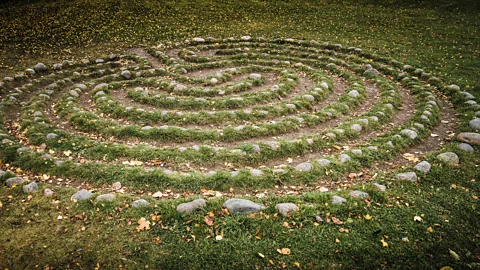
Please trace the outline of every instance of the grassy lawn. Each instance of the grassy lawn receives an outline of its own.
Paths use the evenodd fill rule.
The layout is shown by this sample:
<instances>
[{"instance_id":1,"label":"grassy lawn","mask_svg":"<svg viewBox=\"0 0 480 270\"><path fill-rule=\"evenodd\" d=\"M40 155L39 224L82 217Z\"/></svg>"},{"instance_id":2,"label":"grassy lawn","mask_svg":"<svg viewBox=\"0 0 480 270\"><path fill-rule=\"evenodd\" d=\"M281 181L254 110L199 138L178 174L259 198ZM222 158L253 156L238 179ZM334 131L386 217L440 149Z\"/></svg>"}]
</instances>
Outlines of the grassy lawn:
<instances>
[{"instance_id":1,"label":"grassy lawn","mask_svg":"<svg viewBox=\"0 0 480 270\"><path fill-rule=\"evenodd\" d=\"M10 172L0 178L0 267L11 269L120 269L300 268L308 269L480 269L480 185L480 158L478 144L473 152L455 151L460 157L460 166L447 165L435 159L436 151L424 157L433 165L429 174L418 174L420 179L417 183L395 180L396 172L408 171L415 163L403 167L380 163L385 170L363 169L364 174L387 187L387 192L380 192L364 181L354 181L354 185L325 192L307 191L297 195L285 192L296 188L288 187L283 191L282 181L294 186L295 178L275 179L263 185L239 177L230 191L220 178L200 183L177 182L170 185L179 192L181 198L155 199L151 196L157 186L165 193L168 188L148 179L127 179L134 173L120 171L117 176L130 188L111 202L71 202L72 188L55 187L55 197L45 197L42 193L24 194L21 187L7 188L3 182L14 174L34 174L43 163L25 162L30 172L16 171L2 163L2 169ZM149 1L52 0L48 1L8 1L0 4L0 78L17 74L39 62L51 65L65 59L76 60L123 53L130 48L155 46L162 43L200 36L220 38L247 36L271 38L293 38L343 44L344 48L353 46L382 57L393 58L422 69L444 81L445 85L456 84L480 100L480 21L478 17L480 5L477 1L412 1L408 0L372 1L298 1ZM221 207L226 197L244 197L256 188L266 190L266 196L249 198L266 206L265 211L244 216L232 215ZM224 197L209 197L207 208L189 215L178 214L175 208L178 204L202 196L201 188L222 190ZM471 131L467 123L475 114L461 106L462 100L453 99L458 119L463 121L455 132ZM331 204L333 194L346 197L353 188L365 190L371 195L368 200L350 199L343 205ZM282 202L295 202L300 210L286 217L277 213L275 205ZM197 159L199 166L213 162L206 154L195 156L187 151L184 159ZM132 208L130 202L143 196L151 203L148 207ZM89 183L91 189L103 189L115 179L104 179L103 183ZM340 172L330 176L335 182L348 177ZM55 171L74 179L75 170ZM451 151L457 149L454 137L453 142L443 148ZM142 217L149 222L149 229L141 229ZM361 171L364 164L357 163L349 169ZM102 168L92 167L92 174L102 175ZM116 147L110 154L130 149ZM12 151L7 149L2 155L3 161ZM259 161L243 160L245 166ZM314 183L316 179L305 179L303 183ZM96 148L87 153L95 157ZM39 183L41 189L52 185Z\"/></svg>"}]
</instances>

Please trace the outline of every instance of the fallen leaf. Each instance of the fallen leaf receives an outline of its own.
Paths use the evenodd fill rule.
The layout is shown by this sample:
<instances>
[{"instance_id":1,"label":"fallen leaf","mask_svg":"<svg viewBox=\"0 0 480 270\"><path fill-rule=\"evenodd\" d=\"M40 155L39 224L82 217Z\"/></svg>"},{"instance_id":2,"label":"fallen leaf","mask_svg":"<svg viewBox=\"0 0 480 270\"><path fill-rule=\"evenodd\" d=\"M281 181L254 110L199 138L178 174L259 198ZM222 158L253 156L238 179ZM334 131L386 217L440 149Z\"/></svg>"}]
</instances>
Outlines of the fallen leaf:
<instances>
[{"instance_id":1,"label":"fallen leaf","mask_svg":"<svg viewBox=\"0 0 480 270\"><path fill-rule=\"evenodd\" d=\"M292 158L288 158L287 161L287 163L292 163L293 161L293 159Z\"/></svg>"},{"instance_id":2,"label":"fallen leaf","mask_svg":"<svg viewBox=\"0 0 480 270\"><path fill-rule=\"evenodd\" d=\"M430 233L432 233L433 232L433 228L431 227L430 227L426 230Z\"/></svg>"},{"instance_id":3,"label":"fallen leaf","mask_svg":"<svg viewBox=\"0 0 480 270\"><path fill-rule=\"evenodd\" d=\"M258 253L258 254L261 258L265 258L265 255L261 253Z\"/></svg>"},{"instance_id":4,"label":"fallen leaf","mask_svg":"<svg viewBox=\"0 0 480 270\"><path fill-rule=\"evenodd\" d=\"M138 222L139 226L136 227L138 233L139 232L143 230L149 230L150 228L150 222L144 218L142 217Z\"/></svg>"},{"instance_id":5,"label":"fallen leaf","mask_svg":"<svg viewBox=\"0 0 480 270\"><path fill-rule=\"evenodd\" d=\"M68 150L64 151L63 150L63 154L68 157L72 154L72 151Z\"/></svg>"},{"instance_id":6,"label":"fallen leaf","mask_svg":"<svg viewBox=\"0 0 480 270\"><path fill-rule=\"evenodd\" d=\"M460 260L460 256L454 251L450 249L449 248L449 252L452 257L456 260Z\"/></svg>"},{"instance_id":7,"label":"fallen leaf","mask_svg":"<svg viewBox=\"0 0 480 270\"><path fill-rule=\"evenodd\" d=\"M292 251L288 248L284 248L280 249L277 249L277 252L283 255L289 255L291 252Z\"/></svg>"},{"instance_id":8,"label":"fallen leaf","mask_svg":"<svg viewBox=\"0 0 480 270\"><path fill-rule=\"evenodd\" d=\"M341 225L345 223L341 221L336 217L332 217L332 222L337 225Z\"/></svg>"},{"instance_id":9,"label":"fallen leaf","mask_svg":"<svg viewBox=\"0 0 480 270\"><path fill-rule=\"evenodd\" d=\"M283 222L282 226L286 228L290 228L290 226L288 222Z\"/></svg>"},{"instance_id":10,"label":"fallen leaf","mask_svg":"<svg viewBox=\"0 0 480 270\"><path fill-rule=\"evenodd\" d=\"M204 219L205 223L209 226L213 226L214 222L213 219L208 216L205 216Z\"/></svg>"},{"instance_id":11,"label":"fallen leaf","mask_svg":"<svg viewBox=\"0 0 480 270\"><path fill-rule=\"evenodd\" d=\"M323 187L320 187L319 191L322 192L327 192L328 190L328 188L321 186Z\"/></svg>"},{"instance_id":12,"label":"fallen leaf","mask_svg":"<svg viewBox=\"0 0 480 270\"><path fill-rule=\"evenodd\" d=\"M294 265L299 268L300 268L300 263L298 262L294 262Z\"/></svg>"},{"instance_id":13,"label":"fallen leaf","mask_svg":"<svg viewBox=\"0 0 480 270\"><path fill-rule=\"evenodd\" d=\"M382 245L384 247L388 247L388 243L384 240L384 238L381 239Z\"/></svg>"},{"instance_id":14,"label":"fallen leaf","mask_svg":"<svg viewBox=\"0 0 480 270\"><path fill-rule=\"evenodd\" d=\"M216 241L220 241L224 238L220 235L217 235L215 238Z\"/></svg>"},{"instance_id":15,"label":"fallen leaf","mask_svg":"<svg viewBox=\"0 0 480 270\"><path fill-rule=\"evenodd\" d=\"M402 237L402 242L409 242L409 241L408 237L404 237L403 239Z\"/></svg>"},{"instance_id":16,"label":"fallen leaf","mask_svg":"<svg viewBox=\"0 0 480 270\"><path fill-rule=\"evenodd\" d=\"M371 217L368 213L366 216L365 214L365 219L367 220L371 220L372 219L372 215Z\"/></svg>"},{"instance_id":17,"label":"fallen leaf","mask_svg":"<svg viewBox=\"0 0 480 270\"><path fill-rule=\"evenodd\" d=\"M414 221L421 222L424 220L419 216L414 216Z\"/></svg>"}]
</instances>

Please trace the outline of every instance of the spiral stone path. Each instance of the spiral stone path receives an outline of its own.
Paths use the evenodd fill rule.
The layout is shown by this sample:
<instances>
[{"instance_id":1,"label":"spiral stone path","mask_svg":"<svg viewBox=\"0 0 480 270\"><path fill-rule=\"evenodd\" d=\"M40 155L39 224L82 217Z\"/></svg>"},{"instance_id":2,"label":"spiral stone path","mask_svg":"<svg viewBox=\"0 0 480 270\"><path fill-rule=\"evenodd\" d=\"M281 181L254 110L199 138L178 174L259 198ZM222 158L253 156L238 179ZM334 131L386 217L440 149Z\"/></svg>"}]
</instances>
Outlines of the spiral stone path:
<instances>
[{"instance_id":1,"label":"spiral stone path","mask_svg":"<svg viewBox=\"0 0 480 270\"><path fill-rule=\"evenodd\" d=\"M232 187L250 190L271 188L278 185L315 186L334 183L346 175L372 166L384 170L407 153L417 153L418 157L439 149L445 141L453 139L458 120L450 102L442 97L445 93L465 99L465 110L477 110L479 105L455 85L446 86L441 79L396 60L367 53L359 48L345 48L340 44L320 43L315 41L291 39L267 39L244 36L230 39L196 38L175 43L168 43L145 49L137 48L129 50L126 55L114 55L78 61L65 61L49 66L39 64L1 82L2 94L1 157L4 164L40 175L52 176L38 179L72 179L94 185L111 184L118 181L127 186L138 187L152 191L166 189L197 192L202 188L213 190L227 190Z\"/></svg>"}]
</instances>

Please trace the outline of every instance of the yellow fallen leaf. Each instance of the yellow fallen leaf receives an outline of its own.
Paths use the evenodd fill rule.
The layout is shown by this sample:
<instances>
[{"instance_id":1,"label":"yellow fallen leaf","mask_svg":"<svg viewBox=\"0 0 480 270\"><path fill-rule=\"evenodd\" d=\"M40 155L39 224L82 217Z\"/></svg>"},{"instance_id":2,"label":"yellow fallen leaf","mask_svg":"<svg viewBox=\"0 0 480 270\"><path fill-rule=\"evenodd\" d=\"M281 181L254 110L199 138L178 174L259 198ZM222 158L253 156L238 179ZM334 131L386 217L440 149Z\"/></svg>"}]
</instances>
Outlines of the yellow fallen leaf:
<instances>
[{"instance_id":1,"label":"yellow fallen leaf","mask_svg":"<svg viewBox=\"0 0 480 270\"><path fill-rule=\"evenodd\" d=\"M366 220L371 220L372 219L372 215L371 217L368 213L365 217Z\"/></svg>"},{"instance_id":2,"label":"yellow fallen leaf","mask_svg":"<svg viewBox=\"0 0 480 270\"><path fill-rule=\"evenodd\" d=\"M431 227L430 227L426 230L430 233L432 233L433 232L433 228Z\"/></svg>"},{"instance_id":3,"label":"yellow fallen leaf","mask_svg":"<svg viewBox=\"0 0 480 270\"><path fill-rule=\"evenodd\" d=\"M138 233L139 232L143 230L149 230L150 228L150 222L144 218L142 217L138 222L139 226L136 227Z\"/></svg>"},{"instance_id":4,"label":"yellow fallen leaf","mask_svg":"<svg viewBox=\"0 0 480 270\"><path fill-rule=\"evenodd\" d=\"M421 222L422 222L423 219L419 216L414 216L414 221Z\"/></svg>"},{"instance_id":5,"label":"yellow fallen leaf","mask_svg":"<svg viewBox=\"0 0 480 270\"><path fill-rule=\"evenodd\" d=\"M299 268L300 268L300 263L298 262L294 262L294 265Z\"/></svg>"},{"instance_id":6,"label":"yellow fallen leaf","mask_svg":"<svg viewBox=\"0 0 480 270\"><path fill-rule=\"evenodd\" d=\"M265 255L261 253L258 253L258 254L261 258L265 258Z\"/></svg>"},{"instance_id":7,"label":"yellow fallen leaf","mask_svg":"<svg viewBox=\"0 0 480 270\"><path fill-rule=\"evenodd\" d=\"M456 260L460 260L460 256L454 251L450 249L449 248L449 252L452 257Z\"/></svg>"},{"instance_id":8,"label":"yellow fallen leaf","mask_svg":"<svg viewBox=\"0 0 480 270\"><path fill-rule=\"evenodd\" d=\"M72 151L68 150L67 151L63 151L63 154L68 157L72 154Z\"/></svg>"},{"instance_id":9,"label":"yellow fallen leaf","mask_svg":"<svg viewBox=\"0 0 480 270\"><path fill-rule=\"evenodd\" d=\"M388 247L388 243L384 240L384 238L381 239L382 245L384 247Z\"/></svg>"},{"instance_id":10,"label":"yellow fallen leaf","mask_svg":"<svg viewBox=\"0 0 480 270\"><path fill-rule=\"evenodd\" d=\"M17 168L16 171L16 173L21 174L19 173L23 173L23 170L21 168Z\"/></svg>"},{"instance_id":11,"label":"yellow fallen leaf","mask_svg":"<svg viewBox=\"0 0 480 270\"><path fill-rule=\"evenodd\" d=\"M220 241L224 239L223 238L221 235L217 235L215 238L216 241Z\"/></svg>"},{"instance_id":12,"label":"yellow fallen leaf","mask_svg":"<svg viewBox=\"0 0 480 270\"><path fill-rule=\"evenodd\" d=\"M293 159L292 158L288 158L287 161L288 163L292 163L293 161Z\"/></svg>"},{"instance_id":13,"label":"yellow fallen leaf","mask_svg":"<svg viewBox=\"0 0 480 270\"><path fill-rule=\"evenodd\" d=\"M291 252L292 251L288 248L284 248L280 249L277 249L277 252L284 255L289 255Z\"/></svg>"}]
</instances>

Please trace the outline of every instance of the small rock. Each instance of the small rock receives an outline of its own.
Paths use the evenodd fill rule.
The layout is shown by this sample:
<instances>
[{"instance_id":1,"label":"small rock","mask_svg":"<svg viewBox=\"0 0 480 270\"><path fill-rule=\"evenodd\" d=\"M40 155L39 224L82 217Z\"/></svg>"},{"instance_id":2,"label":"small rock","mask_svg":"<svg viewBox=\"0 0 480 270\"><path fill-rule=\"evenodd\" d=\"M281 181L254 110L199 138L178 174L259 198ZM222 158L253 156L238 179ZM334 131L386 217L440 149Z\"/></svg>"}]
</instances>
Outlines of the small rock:
<instances>
[{"instance_id":1,"label":"small rock","mask_svg":"<svg viewBox=\"0 0 480 270\"><path fill-rule=\"evenodd\" d=\"M338 196L333 196L332 200L332 204L342 204L346 202L347 200L345 198Z\"/></svg>"},{"instance_id":2,"label":"small rock","mask_svg":"<svg viewBox=\"0 0 480 270\"><path fill-rule=\"evenodd\" d=\"M122 187L121 183L117 181L118 182L113 183L112 185L112 189L116 191L121 189Z\"/></svg>"},{"instance_id":3,"label":"small rock","mask_svg":"<svg viewBox=\"0 0 480 270\"><path fill-rule=\"evenodd\" d=\"M309 101L314 101L315 99L315 97L311 95L306 94L308 95L303 95L303 98Z\"/></svg>"},{"instance_id":4,"label":"small rock","mask_svg":"<svg viewBox=\"0 0 480 270\"><path fill-rule=\"evenodd\" d=\"M275 206L275 207L283 216L287 216L289 214L293 212L298 211L298 209L299 209L297 205L293 203L280 203Z\"/></svg>"},{"instance_id":5,"label":"small rock","mask_svg":"<svg viewBox=\"0 0 480 270\"><path fill-rule=\"evenodd\" d=\"M48 188L44 189L44 193L43 191L44 196L48 197L53 196L54 193L51 189Z\"/></svg>"},{"instance_id":6,"label":"small rock","mask_svg":"<svg viewBox=\"0 0 480 270\"><path fill-rule=\"evenodd\" d=\"M352 90L347 94L350 96L354 98L357 98L359 96L359 92L356 90Z\"/></svg>"},{"instance_id":7,"label":"small rock","mask_svg":"<svg viewBox=\"0 0 480 270\"><path fill-rule=\"evenodd\" d=\"M327 159L321 159L317 160L317 163L320 165L325 167L330 165L331 162Z\"/></svg>"},{"instance_id":8,"label":"small rock","mask_svg":"<svg viewBox=\"0 0 480 270\"><path fill-rule=\"evenodd\" d=\"M197 210L197 209L201 209L205 207L206 207L206 200L202 199L198 199L191 201L191 202L179 204L176 209L177 209L177 212L183 214L189 214Z\"/></svg>"},{"instance_id":9,"label":"small rock","mask_svg":"<svg viewBox=\"0 0 480 270\"><path fill-rule=\"evenodd\" d=\"M461 143L458 145L458 149L463 150L461 151L473 152L474 150L474 148L469 144L465 143Z\"/></svg>"},{"instance_id":10,"label":"small rock","mask_svg":"<svg viewBox=\"0 0 480 270\"><path fill-rule=\"evenodd\" d=\"M263 173L261 170L257 169L251 169L250 172L252 176L256 176L258 177L262 175Z\"/></svg>"},{"instance_id":11,"label":"small rock","mask_svg":"<svg viewBox=\"0 0 480 270\"><path fill-rule=\"evenodd\" d=\"M437 159L447 163L450 164L459 164L459 158L455 153L451 152L447 152L437 155Z\"/></svg>"},{"instance_id":12,"label":"small rock","mask_svg":"<svg viewBox=\"0 0 480 270\"><path fill-rule=\"evenodd\" d=\"M255 212L258 212L266 208L265 207L265 206L253 202L249 200L241 199L229 199L222 205L227 208L231 214L247 214Z\"/></svg>"},{"instance_id":13,"label":"small rock","mask_svg":"<svg viewBox=\"0 0 480 270\"><path fill-rule=\"evenodd\" d=\"M404 135L408 137L413 140L413 139L417 138L418 134L414 131L409 129L404 129L400 132Z\"/></svg>"},{"instance_id":14,"label":"small rock","mask_svg":"<svg viewBox=\"0 0 480 270\"><path fill-rule=\"evenodd\" d=\"M468 92L464 91L460 92L465 98L466 99L470 100L474 100L475 98L473 95Z\"/></svg>"},{"instance_id":15,"label":"small rock","mask_svg":"<svg viewBox=\"0 0 480 270\"><path fill-rule=\"evenodd\" d=\"M462 132L464 133L460 133L457 137L458 140L463 142L476 145L480 145L480 135L479 133L467 132Z\"/></svg>"},{"instance_id":16,"label":"small rock","mask_svg":"<svg viewBox=\"0 0 480 270\"><path fill-rule=\"evenodd\" d=\"M46 65L42 63L39 63L35 65L33 69L37 72L43 72L48 71L48 69Z\"/></svg>"},{"instance_id":17,"label":"small rock","mask_svg":"<svg viewBox=\"0 0 480 270\"><path fill-rule=\"evenodd\" d=\"M46 139L50 140L51 139L55 139L58 135L54 133L49 133L46 135Z\"/></svg>"},{"instance_id":18,"label":"small rock","mask_svg":"<svg viewBox=\"0 0 480 270\"><path fill-rule=\"evenodd\" d=\"M475 118L469 122L469 126L473 129L478 130L480 130L480 118Z\"/></svg>"},{"instance_id":19,"label":"small rock","mask_svg":"<svg viewBox=\"0 0 480 270\"><path fill-rule=\"evenodd\" d=\"M252 144L252 146L253 152L258 153L262 152L261 151L261 150L260 146L256 144Z\"/></svg>"},{"instance_id":20,"label":"small rock","mask_svg":"<svg viewBox=\"0 0 480 270\"><path fill-rule=\"evenodd\" d=\"M350 191L349 195L355 198L360 198L365 199L369 197L370 195L367 193L362 191L357 190L353 191Z\"/></svg>"},{"instance_id":21,"label":"small rock","mask_svg":"<svg viewBox=\"0 0 480 270\"><path fill-rule=\"evenodd\" d=\"M149 204L149 202L143 199L138 199L140 200L136 200L133 202L131 204L132 207L141 207L148 206Z\"/></svg>"},{"instance_id":22,"label":"small rock","mask_svg":"<svg viewBox=\"0 0 480 270\"><path fill-rule=\"evenodd\" d=\"M205 39L204 38L196 37L191 40L198 43L204 43L205 41Z\"/></svg>"},{"instance_id":23,"label":"small rock","mask_svg":"<svg viewBox=\"0 0 480 270\"><path fill-rule=\"evenodd\" d=\"M349 156L346 154L340 154L338 158L341 163L344 163L351 159L350 156Z\"/></svg>"},{"instance_id":24,"label":"small rock","mask_svg":"<svg viewBox=\"0 0 480 270\"><path fill-rule=\"evenodd\" d=\"M351 128L350 126L351 130L352 130L356 132L358 132L362 131L362 126L359 124L353 124L352 126L351 124Z\"/></svg>"},{"instance_id":25,"label":"small rock","mask_svg":"<svg viewBox=\"0 0 480 270\"><path fill-rule=\"evenodd\" d=\"M353 149L352 148L351 153L357 155L362 155L362 153L363 153L361 149Z\"/></svg>"},{"instance_id":26,"label":"small rock","mask_svg":"<svg viewBox=\"0 0 480 270\"><path fill-rule=\"evenodd\" d=\"M74 201L79 201L88 200L93 194L93 193L87 190L83 189L75 193L71 196L71 200Z\"/></svg>"},{"instance_id":27,"label":"small rock","mask_svg":"<svg viewBox=\"0 0 480 270\"><path fill-rule=\"evenodd\" d=\"M132 76L129 70L125 70L123 71L122 71L120 75L125 79L129 80L130 78L131 80Z\"/></svg>"},{"instance_id":28,"label":"small rock","mask_svg":"<svg viewBox=\"0 0 480 270\"><path fill-rule=\"evenodd\" d=\"M106 201L113 201L115 199L116 195L112 193L108 194L102 194L96 197L95 201L97 202Z\"/></svg>"},{"instance_id":29,"label":"small rock","mask_svg":"<svg viewBox=\"0 0 480 270\"><path fill-rule=\"evenodd\" d=\"M28 181L26 180L21 177L13 177L11 178L10 178L6 180L6 185L9 187L13 187L11 186L17 185L17 186L22 184Z\"/></svg>"},{"instance_id":30,"label":"small rock","mask_svg":"<svg viewBox=\"0 0 480 270\"><path fill-rule=\"evenodd\" d=\"M386 187L387 186L383 185L377 183L373 183L373 186L377 189L382 192L385 192L386 191Z\"/></svg>"},{"instance_id":31,"label":"small rock","mask_svg":"<svg viewBox=\"0 0 480 270\"><path fill-rule=\"evenodd\" d=\"M249 75L249 79L256 80L258 80L262 78L262 75L257 73L253 73Z\"/></svg>"},{"instance_id":32,"label":"small rock","mask_svg":"<svg viewBox=\"0 0 480 270\"><path fill-rule=\"evenodd\" d=\"M421 161L421 162L415 165L414 169L415 169L424 173L428 173L429 172L431 168L431 164L429 162L425 161Z\"/></svg>"},{"instance_id":33,"label":"small rock","mask_svg":"<svg viewBox=\"0 0 480 270\"><path fill-rule=\"evenodd\" d=\"M296 167L295 167L297 171L310 171L313 167L312 163L306 162L298 164Z\"/></svg>"},{"instance_id":34,"label":"small rock","mask_svg":"<svg viewBox=\"0 0 480 270\"><path fill-rule=\"evenodd\" d=\"M396 175L396 178L399 180L407 180L412 182L416 182L418 178L415 172L407 172L403 173L400 173Z\"/></svg>"},{"instance_id":35,"label":"small rock","mask_svg":"<svg viewBox=\"0 0 480 270\"><path fill-rule=\"evenodd\" d=\"M36 182L32 182L28 184L23 186L23 189L24 193L32 193L37 191L38 190L38 186Z\"/></svg>"}]
</instances>

